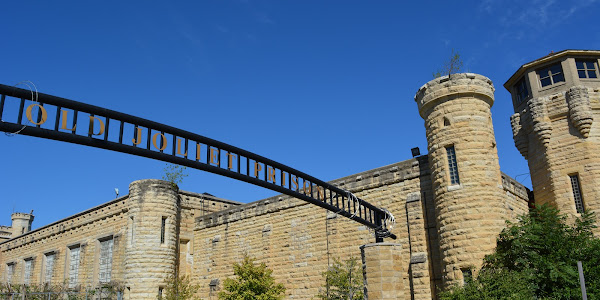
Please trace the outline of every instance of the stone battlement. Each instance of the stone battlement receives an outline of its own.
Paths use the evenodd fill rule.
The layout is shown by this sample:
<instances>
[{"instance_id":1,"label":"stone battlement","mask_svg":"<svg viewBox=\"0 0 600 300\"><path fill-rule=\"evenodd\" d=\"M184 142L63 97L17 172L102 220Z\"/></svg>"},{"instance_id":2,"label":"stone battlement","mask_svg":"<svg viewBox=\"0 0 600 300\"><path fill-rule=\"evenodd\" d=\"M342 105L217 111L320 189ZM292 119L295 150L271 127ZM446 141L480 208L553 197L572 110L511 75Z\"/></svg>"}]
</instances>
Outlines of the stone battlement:
<instances>
[{"instance_id":1,"label":"stone battlement","mask_svg":"<svg viewBox=\"0 0 600 300\"><path fill-rule=\"evenodd\" d=\"M420 87L414 98L418 105L420 116L425 117L426 113L434 104L435 100L443 100L451 96L459 95L463 96L474 95L479 95L489 101L490 107L493 103L495 89L491 80L484 76L472 73L460 73L447 76L443 76L432 80Z\"/></svg>"},{"instance_id":2,"label":"stone battlement","mask_svg":"<svg viewBox=\"0 0 600 300\"><path fill-rule=\"evenodd\" d=\"M348 176L328 182L340 188L356 193L367 189L371 189L423 176L429 175L427 155L416 158ZM279 195L272 197L246 204L196 218L195 225L195 230L216 226L230 222L244 219L298 206L307 205L308 203L286 195Z\"/></svg>"}]
</instances>

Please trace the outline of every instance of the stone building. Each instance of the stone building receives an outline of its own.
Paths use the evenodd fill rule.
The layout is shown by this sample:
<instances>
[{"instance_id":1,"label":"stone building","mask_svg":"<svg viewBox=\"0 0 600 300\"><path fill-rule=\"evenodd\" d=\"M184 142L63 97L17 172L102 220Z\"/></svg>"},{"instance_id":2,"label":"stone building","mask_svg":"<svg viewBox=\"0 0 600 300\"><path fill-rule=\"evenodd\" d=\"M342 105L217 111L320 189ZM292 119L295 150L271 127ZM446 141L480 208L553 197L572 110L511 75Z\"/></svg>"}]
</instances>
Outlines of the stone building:
<instances>
[{"instance_id":1,"label":"stone building","mask_svg":"<svg viewBox=\"0 0 600 300\"><path fill-rule=\"evenodd\" d=\"M378 246L373 244L373 233L363 225L287 195L281 195L246 204L222 199L209 195L179 191L166 182L158 180L141 180L130 184L129 194L78 214L31 231L32 214L13 214L13 226L0 228L0 281L6 283L65 283L71 288L86 288L113 281L121 282L125 289L126 299L154 299L164 288L165 278L172 274L189 275L200 288L199 295L204 299L215 299L224 279L232 275L232 265L247 254L268 265L277 281L286 285L286 299L311 299L321 290L324 282L321 274L336 259L379 257L391 252L390 259L365 267L370 299L434 299L438 290L477 274L483 257L495 248L495 238L507 221L527 212L535 194L535 203L549 203L574 216L584 210L598 211L600 165L598 141L600 130L595 122L600 106L599 51L578 51L568 50L552 54L522 66L504 85L512 94L515 113L511 118L516 147L528 160L532 176L533 193L500 171L490 110L494 100L494 87L488 78L473 73L455 74L435 79L422 86L415 96L419 113L424 120L429 154L335 180L331 183L392 212L397 222L393 230L398 239ZM395 274L385 282L369 281L370 275L377 272Z\"/></svg>"}]
</instances>

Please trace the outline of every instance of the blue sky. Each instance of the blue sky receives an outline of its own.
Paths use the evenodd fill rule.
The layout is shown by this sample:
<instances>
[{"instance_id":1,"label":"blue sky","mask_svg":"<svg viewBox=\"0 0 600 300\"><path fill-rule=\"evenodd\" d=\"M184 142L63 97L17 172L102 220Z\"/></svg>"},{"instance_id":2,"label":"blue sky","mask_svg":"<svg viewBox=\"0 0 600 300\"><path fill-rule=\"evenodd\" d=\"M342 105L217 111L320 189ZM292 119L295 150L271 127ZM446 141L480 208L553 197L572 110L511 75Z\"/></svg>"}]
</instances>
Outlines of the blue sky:
<instances>
[{"instance_id":1,"label":"blue sky","mask_svg":"<svg viewBox=\"0 0 600 300\"><path fill-rule=\"evenodd\" d=\"M412 158L410 148L418 146L426 154L424 127L413 99L415 93L449 57L453 48L464 60L464 70L489 76L496 86L496 101L492 112L502 170L530 187L527 165L514 146L509 121L512 109L509 93L501 86L521 65L555 51L566 49L600 49L600 31L596 22L600 7L600 1L521 1L511 0L455 1L225 1L19 1L3 2L0 77L1 84L10 85L30 79L40 91L142 117L213 138L267 157L326 181ZM0 224L9 225L12 211L35 212L34 229L115 198L114 187L126 195L130 181L163 177L164 162L93 148L23 136L1 136L0 143L1 178L0 183ZM259 200L277 193L210 173L190 169L180 188L244 202Z\"/></svg>"}]
</instances>

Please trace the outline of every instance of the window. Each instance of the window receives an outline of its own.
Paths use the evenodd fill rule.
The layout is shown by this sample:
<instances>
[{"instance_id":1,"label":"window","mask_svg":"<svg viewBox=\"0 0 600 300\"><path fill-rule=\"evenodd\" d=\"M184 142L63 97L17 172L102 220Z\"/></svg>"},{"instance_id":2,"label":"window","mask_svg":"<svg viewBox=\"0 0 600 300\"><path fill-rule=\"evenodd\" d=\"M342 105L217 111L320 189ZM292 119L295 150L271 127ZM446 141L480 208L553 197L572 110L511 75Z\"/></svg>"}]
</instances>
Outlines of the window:
<instances>
[{"instance_id":1,"label":"window","mask_svg":"<svg viewBox=\"0 0 600 300\"><path fill-rule=\"evenodd\" d=\"M451 185L455 185L460 184L458 170L456 158L456 155L454 145L446 147L447 156L448 160L449 168L450 181Z\"/></svg>"},{"instance_id":2,"label":"window","mask_svg":"<svg viewBox=\"0 0 600 300\"><path fill-rule=\"evenodd\" d=\"M77 284L78 280L78 273L80 257L80 246L78 245L73 247L69 248L69 252L68 259L69 257L68 283L68 287L71 288L75 288Z\"/></svg>"},{"instance_id":3,"label":"window","mask_svg":"<svg viewBox=\"0 0 600 300\"><path fill-rule=\"evenodd\" d=\"M15 263L10 263L8 264L7 265L7 283L11 283L12 282L12 278L14 274L15 268Z\"/></svg>"},{"instance_id":4,"label":"window","mask_svg":"<svg viewBox=\"0 0 600 300\"><path fill-rule=\"evenodd\" d=\"M161 224L161 233L160 240L161 244L164 244L165 242L165 237L166 225L166 221L167 217L162 217Z\"/></svg>"},{"instance_id":5,"label":"window","mask_svg":"<svg viewBox=\"0 0 600 300\"><path fill-rule=\"evenodd\" d=\"M163 297L163 292L164 288L163 287L159 287L158 294L158 299L162 299Z\"/></svg>"},{"instance_id":6,"label":"window","mask_svg":"<svg viewBox=\"0 0 600 300\"><path fill-rule=\"evenodd\" d=\"M569 175L571 183L577 213L584 213L584 208L582 196L580 188L580 184L579 179L577 174Z\"/></svg>"},{"instance_id":7,"label":"window","mask_svg":"<svg viewBox=\"0 0 600 300\"><path fill-rule=\"evenodd\" d=\"M555 84L556 83L565 81L564 74L560 63L558 63L545 68L541 69L537 71L540 81L542 87Z\"/></svg>"},{"instance_id":8,"label":"window","mask_svg":"<svg viewBox=\"0 0 600 300\"><path fill-rule=\"evenodd\" d=\"M469 268L463 268L465 269L461 269L463 277L463 284L467 284L471 282L472 282L473 277L472 272L473 271Z\"/></svg>"},{"instance_id":9,"label":"window","mask_svg":"<svg viewBox=\"0 0 600 300\"><path fill-rule=\"evenodd\" d=\"M25 260L25 265L23 283L26 284L30 284L31 276L32 278L33 268L33 262L34 262L33 258L30 258Z\"/></svg>"},{"instance_id":10,"label":"window","mask_svg":"<svg viewBox=\"0 0 600 300\"><path fill-rule=\"evenodd\" d=\"M110 282L111 278L112 261L113 247L113 240L111 236L110 238L100 241L100 248L99 271L99 283L106 283Z\"/></svg>"},{"instance_id":11,"label":"window","mask_svg":"<svg viewBox=\"0 0 600 300\"><path fill-rule=\"evenodd\" d=\"M53 252L51 253L47 253L45 256L45 263L44 278L44 282L49 283L51 282L53 272L55 257L55 253Z\"/></svg>"},{"instance_id":12,"label":"window","mask_svg":"<svg viewBox=\"0 0 600 300\"><path fill-rule=\"evenodd\" d=\"M597 66L596 61L592 60L576 60L576 65L579 77L580 78L598 78Z\"/></svg>"},{"instance_id":13,"label":"window","mask_svg":"<svg viewBox=\"0 0 600 300\"><path fill-rule=\"evenodd\" d=\"M529 97L529 93L525 78L526 77L524 77L519 80L515 86L516 99L516 103L517 105L521 103L526 99Z\"/></svg>"}]
</instances>

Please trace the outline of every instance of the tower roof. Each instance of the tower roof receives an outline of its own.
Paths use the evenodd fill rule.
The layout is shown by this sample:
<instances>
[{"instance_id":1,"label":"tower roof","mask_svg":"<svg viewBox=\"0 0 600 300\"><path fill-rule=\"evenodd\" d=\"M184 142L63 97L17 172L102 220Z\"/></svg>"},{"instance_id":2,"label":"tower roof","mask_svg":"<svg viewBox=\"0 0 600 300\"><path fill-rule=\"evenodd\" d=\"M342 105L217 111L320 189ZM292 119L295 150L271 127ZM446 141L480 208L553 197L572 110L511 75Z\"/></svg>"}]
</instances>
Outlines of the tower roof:
<instances>
[{"instance_id":1,"label":"tower roof","mask_svg":"<svg viewBox=\"0 0 600 300\"><path fill-rule=\"evenodd\" d=\"M561 57L568 56L600 56L600 50L582 50L569 49L556 52L552 52L547 55L522 65L507 81L504 85L505 88L510 91L510 87L513 86L517 79L519 79L526 71L539 65L545 64L546 62L554 60Z\"/></svg>"}]
</instances>

